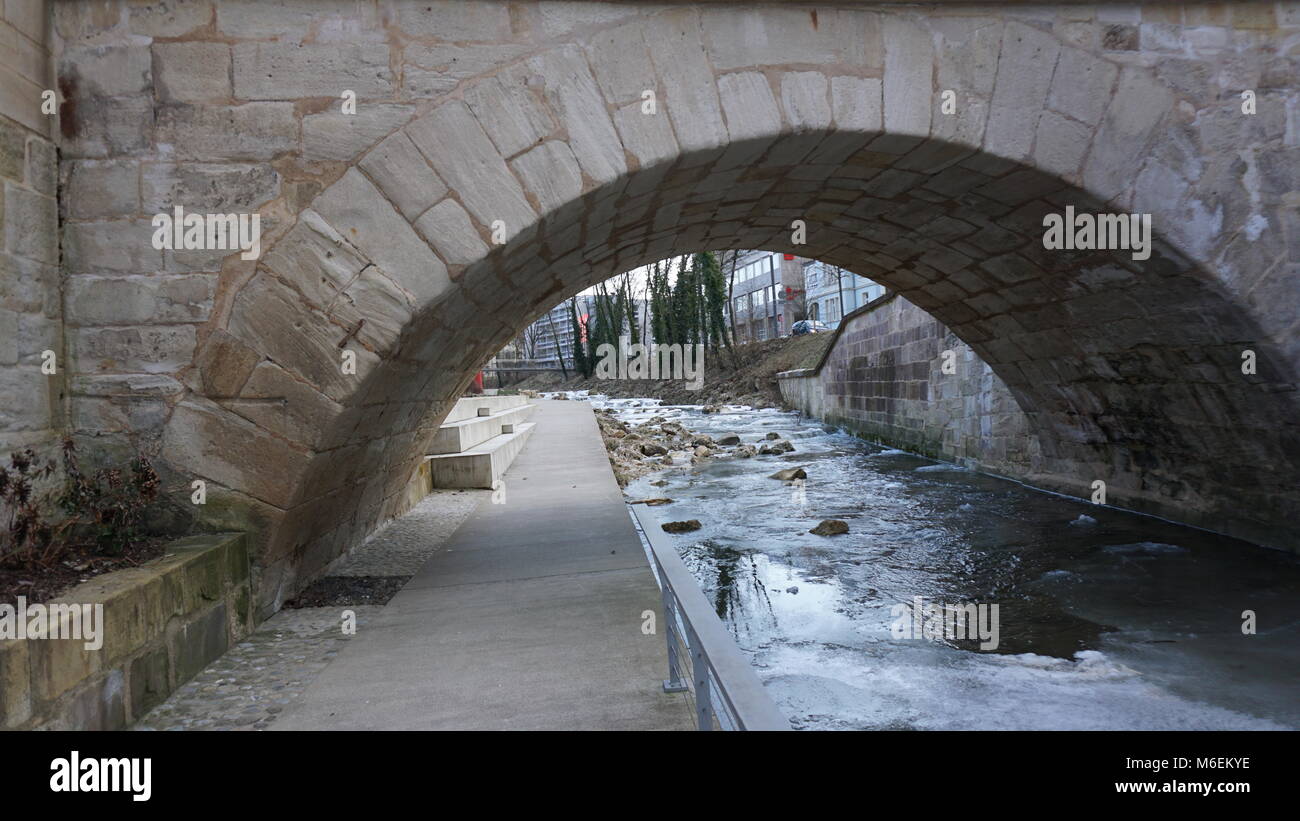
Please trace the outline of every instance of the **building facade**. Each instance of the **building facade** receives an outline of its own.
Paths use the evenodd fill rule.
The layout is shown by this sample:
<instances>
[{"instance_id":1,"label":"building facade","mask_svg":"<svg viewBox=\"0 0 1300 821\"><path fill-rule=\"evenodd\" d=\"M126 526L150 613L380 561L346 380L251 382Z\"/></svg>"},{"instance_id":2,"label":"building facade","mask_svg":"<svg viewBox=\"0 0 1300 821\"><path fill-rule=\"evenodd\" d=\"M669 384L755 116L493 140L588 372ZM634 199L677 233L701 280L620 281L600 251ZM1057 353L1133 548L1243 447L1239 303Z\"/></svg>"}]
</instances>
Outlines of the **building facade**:
<instances>
[{"instance_id":1,"label":"building facade","mask_svg":"<svg viewBox=\"0 0 1300 821\"><path fill-rule=\"evenodd\" d=\"M737 343L751 342L788 335L794 322L804 318L804 297L803 271L799 258L792 255L759 250L742 250L723 254L722 267L729 286L730 296L727 307L729 324L733 320Z\"/></svg>"},{"instance_id":2,"label":"building facade","mask_svg":"<svg viewBox=\"0 0 1300 821\"><path fill-rule=\"evenodd\" d=\"M800 262L803 273L807 318L819 321L832 329L837 327L843 316L885 294L885 286L846 270L815 260L801 258Z\"/></svg>"}]
</instances>

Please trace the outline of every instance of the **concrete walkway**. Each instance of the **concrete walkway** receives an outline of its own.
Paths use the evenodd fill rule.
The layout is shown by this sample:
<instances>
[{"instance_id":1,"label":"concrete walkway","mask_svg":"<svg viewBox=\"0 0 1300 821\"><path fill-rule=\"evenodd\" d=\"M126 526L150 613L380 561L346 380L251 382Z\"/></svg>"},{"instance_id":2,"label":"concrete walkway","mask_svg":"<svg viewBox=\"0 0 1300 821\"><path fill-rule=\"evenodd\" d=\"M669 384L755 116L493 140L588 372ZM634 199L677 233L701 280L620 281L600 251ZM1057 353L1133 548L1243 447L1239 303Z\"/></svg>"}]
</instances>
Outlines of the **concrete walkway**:
<instances>
[{"instance_id":1,"label":"concrete walkway","mask_svg":"<svg viewBox=\"0 0 1300 821\"><path fill-rule=\"evenodd\" d=\"M667 661L662 633L642 634L642 612L651 610L662 625L659 592L616 483L590 406L582 402L538 400L537 428L506 475L504 504L485 499L438 553L356 636L271 729L288 729L692 729L692 713L683 696L662 693Z\"/></svg>"}]
</instances>

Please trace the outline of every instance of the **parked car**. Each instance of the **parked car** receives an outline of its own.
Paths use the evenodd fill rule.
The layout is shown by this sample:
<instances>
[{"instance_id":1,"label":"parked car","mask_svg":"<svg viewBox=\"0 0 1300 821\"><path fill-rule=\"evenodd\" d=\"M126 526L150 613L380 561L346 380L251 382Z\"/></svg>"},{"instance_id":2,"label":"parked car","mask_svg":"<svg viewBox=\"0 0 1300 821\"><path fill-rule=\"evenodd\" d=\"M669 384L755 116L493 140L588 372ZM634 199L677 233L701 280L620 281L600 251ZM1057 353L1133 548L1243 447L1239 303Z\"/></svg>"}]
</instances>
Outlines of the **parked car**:
<instances>
[{"instance_id":1,"label":"parked car","mask_svg":"<svg viewBox=\"0 0 1300 821\"><path fill-rule=\"evenodd\" d=\"M812 333L830 332L831 328L821 321L805 319L795 322L792 327L792 335L802 335Z\"/></svg>"}]
</instances>

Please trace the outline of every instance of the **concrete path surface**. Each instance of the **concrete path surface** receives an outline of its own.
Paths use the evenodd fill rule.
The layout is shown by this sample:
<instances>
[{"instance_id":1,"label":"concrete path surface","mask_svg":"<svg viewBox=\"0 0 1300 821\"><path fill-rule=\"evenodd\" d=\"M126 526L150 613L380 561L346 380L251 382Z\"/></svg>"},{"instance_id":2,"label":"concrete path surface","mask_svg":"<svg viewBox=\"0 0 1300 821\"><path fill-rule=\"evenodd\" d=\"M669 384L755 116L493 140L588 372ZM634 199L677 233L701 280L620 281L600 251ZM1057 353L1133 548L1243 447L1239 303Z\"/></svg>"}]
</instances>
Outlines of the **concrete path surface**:
<instances>
[{"instance_id":1,"label":"concrete path surface","mask_svg":"<svg viewBox=\"0 0 1300 821\"><path fill-rule=\"evenodd\" d=\"M692 713L683 695L662 693L667 661L662 633L644 635L642 612L655 611L657 624L663 624L659 592L613 476L591 407L583 402L538 400L535 432L506 474L503 504L487 498L378 616L372 618L271 729L692 729Z\"/></svg>"}]
</instances>

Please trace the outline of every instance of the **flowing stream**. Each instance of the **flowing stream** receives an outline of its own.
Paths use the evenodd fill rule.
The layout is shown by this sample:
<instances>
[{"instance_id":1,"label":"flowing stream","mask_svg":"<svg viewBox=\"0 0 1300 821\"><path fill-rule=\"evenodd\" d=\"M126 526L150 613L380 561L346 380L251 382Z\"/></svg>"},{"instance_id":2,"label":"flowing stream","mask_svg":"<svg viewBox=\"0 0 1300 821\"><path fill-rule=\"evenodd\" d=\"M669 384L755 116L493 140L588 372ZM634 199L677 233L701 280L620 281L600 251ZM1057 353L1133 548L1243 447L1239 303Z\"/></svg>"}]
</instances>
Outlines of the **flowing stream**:
<instances>
[{"instance_id":1,"label":"flowing stream","mask_svg":"<svg viewBox=\"0 0 1300 821\"><path fill-rule=\"evenodd\" d=\"M627 498L669 497L675 502L653 509L660 521L699 519L703 529L671 538L780 708L801 729L1295 729L1300 721L1300 559L1188 527L1055 495L863 441L793 413L731 406L708 416L699 408L593 396L589 400L636 424L658 415L715 437L728 431L754 443L775 431L797 448L792 454L715 459L642 477L627 487ZM999 605L998 646L982 650L978 641L895 637L896 606L918 597L930 603ZM848 522L847 535L810 536L809 529L828 517ZM767 477L788 467L803 467L809 475L802 488ZM1257 635L1243 635L1243 613L1256 612Z\"/></svg>"}]
</instances>

